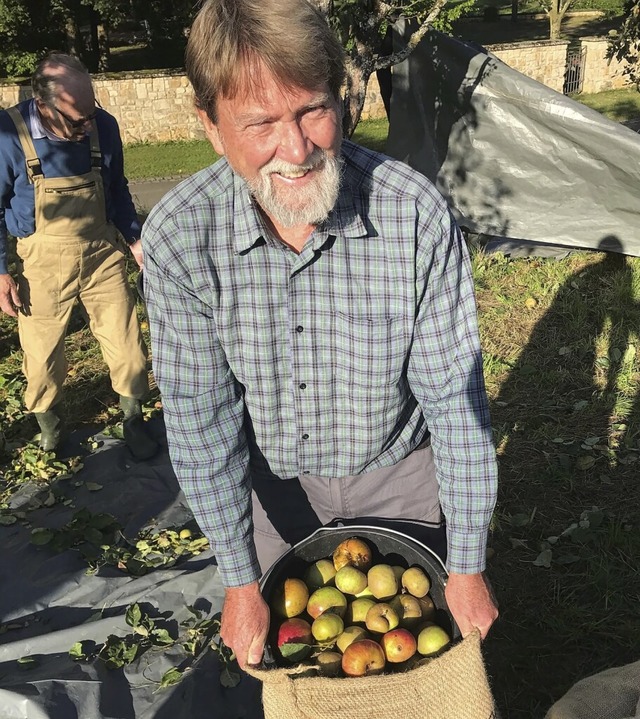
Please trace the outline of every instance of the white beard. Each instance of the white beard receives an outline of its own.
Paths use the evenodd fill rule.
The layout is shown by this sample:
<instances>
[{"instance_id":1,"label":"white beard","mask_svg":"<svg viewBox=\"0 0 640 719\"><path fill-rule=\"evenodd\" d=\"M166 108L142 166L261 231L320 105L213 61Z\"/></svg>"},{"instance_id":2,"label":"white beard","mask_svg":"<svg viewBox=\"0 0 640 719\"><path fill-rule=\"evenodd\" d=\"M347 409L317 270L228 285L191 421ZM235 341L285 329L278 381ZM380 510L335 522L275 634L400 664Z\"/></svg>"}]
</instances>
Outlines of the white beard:
<instances>
[{"instance_id":1,"label":"white beard","mask_svg":"<svg viewBox=\"0 0 640 719\"><path fill-rule=\"evenodd\" d=\"M292 227L302 225L317 225L325 221L336 203L340 189L342 162L341 158L331 155L325 150L316 148L306 162L300 165L293 164L276 159L272 160L260 170L258 177L247 182L251 192L262 209L277 223L283 227ZM288 174L311 169L320 167L315 178L301 189L295 189L278 186L272 179L272 173Z\"/></svg>"}]
</instances>

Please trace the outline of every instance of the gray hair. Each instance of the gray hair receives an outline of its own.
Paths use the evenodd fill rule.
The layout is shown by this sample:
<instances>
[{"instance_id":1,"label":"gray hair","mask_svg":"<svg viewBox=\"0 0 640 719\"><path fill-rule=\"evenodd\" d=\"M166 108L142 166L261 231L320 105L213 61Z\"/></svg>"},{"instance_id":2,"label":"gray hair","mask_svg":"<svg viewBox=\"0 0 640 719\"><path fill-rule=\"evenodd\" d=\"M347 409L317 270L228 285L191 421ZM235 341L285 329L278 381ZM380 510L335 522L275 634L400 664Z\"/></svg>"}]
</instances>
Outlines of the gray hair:
<instances>
[{"instance_id":1,"label":"gray hair","mask_svg":"<svg viewBox=\"0 0 640 719\"><path fill-rule=\"evenodd\" d=\"M90 82L90 76L88 71L81 61L74 56L62 53L51 52L40 61L31 79L33 96L46 104L51 105L54 101L62 78L66 72L70 71L82 75L86 75Z\"/></svg>"},{"instance_id":2,"label":"gray hair","mask_svg":"<svg viewBox=\"0 0 640 719\"><path fill-rule=\"evenodd\" d=\"M326 84L334 98L338 100L345 75L345 60L342 46L318 9L306 0L206 0L193 23L186 48L186 68L189 79L194 89L196 106L205 111L212 121L216 122L216 101L219 96L232 98L248 83L258 63L262 63L281 83L315 90Z\"/></svg>"}]
</instances>

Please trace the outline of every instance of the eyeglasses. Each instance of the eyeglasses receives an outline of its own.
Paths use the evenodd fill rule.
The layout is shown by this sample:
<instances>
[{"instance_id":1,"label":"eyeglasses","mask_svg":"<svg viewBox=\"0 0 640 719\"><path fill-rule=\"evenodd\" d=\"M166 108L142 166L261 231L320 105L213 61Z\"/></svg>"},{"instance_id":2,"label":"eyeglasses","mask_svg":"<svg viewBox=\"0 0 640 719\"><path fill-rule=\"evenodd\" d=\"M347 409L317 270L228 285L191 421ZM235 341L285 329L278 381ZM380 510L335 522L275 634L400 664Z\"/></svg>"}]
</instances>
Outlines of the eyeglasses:
<instances>
[{"instance_id":1,"label":"eyeglasses","mask_svg":"<svg viewBox=\"0 0 640 719\"><path fill-rule=\"evenodd\" d=\"M97 114L97 109L89 115L83 118L78 119L74 120L56 106L52 105L53 109L57 111L64 119L69 125L73 129L78 129L82 128L85 124L94 120Z\"/></svg>"}]
</instances>

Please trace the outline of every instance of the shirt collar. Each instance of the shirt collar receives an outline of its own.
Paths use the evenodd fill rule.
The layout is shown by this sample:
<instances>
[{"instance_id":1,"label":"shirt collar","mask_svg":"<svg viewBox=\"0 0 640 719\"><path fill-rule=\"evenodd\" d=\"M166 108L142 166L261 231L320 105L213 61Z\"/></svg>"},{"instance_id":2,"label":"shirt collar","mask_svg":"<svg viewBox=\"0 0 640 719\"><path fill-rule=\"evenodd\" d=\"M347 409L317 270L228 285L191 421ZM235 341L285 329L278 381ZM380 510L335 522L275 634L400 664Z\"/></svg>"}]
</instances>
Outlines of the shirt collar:
<instances>
[{"instance_id":1,"label":"shirt collar","mask_svg":"<svg viewBox=\"0 0 640 719\"><path fill-rule=\"evenodd\" d=\"M41 120L40 114L37 109L36 100L32 99L29 105L29 113L30 129L31 135L34 140L46 138L50 140L63 142L69 140L57 136L48 130L43 124Z\"/></svg>"},{"instance_id":2,"label":"shirt collar","mask_svg":"<svg viewBox=\"0 0 640 719\"><path fill-rule=\"evenodd\" d=\"M344 237L364 237L369 234L361 213L361 208L357 205L358 188L354 186L354 178L350 175L348 162L345 162L343 175L338 199L326 222L315 230L313 240L313 248L316 249L325 242L328 235L340 235ZM264 244L268 230L245 181L232 171L234 186L234 248L237 254L246 253L254 247Z\"/></svg>"}]
</instances>

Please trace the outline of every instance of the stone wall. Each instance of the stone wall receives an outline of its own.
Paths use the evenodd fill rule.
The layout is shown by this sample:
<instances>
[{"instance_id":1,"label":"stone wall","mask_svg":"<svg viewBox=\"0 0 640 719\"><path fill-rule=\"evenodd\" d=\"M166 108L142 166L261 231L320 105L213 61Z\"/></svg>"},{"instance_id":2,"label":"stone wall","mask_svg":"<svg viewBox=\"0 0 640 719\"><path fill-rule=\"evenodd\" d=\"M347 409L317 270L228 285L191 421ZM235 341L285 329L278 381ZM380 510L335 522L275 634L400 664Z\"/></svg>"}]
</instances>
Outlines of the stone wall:
<instances>
[{"instance_id":1,"label":"stone wall","mask_svg":"<svg viewBox=\"0 0 640 719\"><path fill-rule=\"evenodd\" d=\"M535 80L559 92L563 90L564 73L568 43L567 41L533 41L489 46L487 49L510 67Z\"/></svg>"},{"instance_id":2,"label":"stone wall","mask_svg":"<svg viewBox=\"0 0 640 719\"><path fill-rule=\"evenodd\" d=\"M626 64L613 59L609 62L606 58L607 39L599 37L586 37L581 39L582 47L586 49L583 86L583 93L593 93L613 89L619 89L630 84L628 77L622 73Z\"/></svg>"},{"instance_id":3,"label":"stone wall","mask_svg":"<svg viewBox=\"0 0 640 719\"><path fill-rule=\"evenodd\" d=\"M119 124L124 143L155 142L204 138L203 131L194 109L192 89L184 73L180 71L155 71L151 73L123 73L116 75L94 75L93 79L96 96L102 107L115 116ZM366 102L361 119L372 119L386 116L376 76L372 76L369 83ZM31 95L29 85L0 84L0 107L8 107Z\"/></svg>"},{"instance_id":4,"label":"stone wall","mask_svg":"<svg viewBox=\"0 0 640 719\"><path fill-rule=\"evenodd\" d=\"M114 115L119 122L124 144L204 138L203 132L195 112L191 87L182 70L159 71L98 75L93 76L97 96L102 106ZM488 46L489 50L508 66L562 93L568 43L564 41L536 41ZM628 83L620 64L614 61L609 64L605 58L607 43L606 38L583 38L582 43L586 50L585 65L583 77L583 91L591 93L622 87ZM374 74L370 80L362 119L370 119L386 117L377 80ZM29 86L0 82L0 107L7 107L31 95Z\"/></svg>"},{"instance_id":5,"label":"stone wall","mask_svg":"<svg viewBox=\"0 0 640 719\"><path fill-rule=\"evenodd\" d=\"M568 41L539 41L487 46L488 49L506 64L524 74L560 92L563 88ZM602 37L581 37L581 46L586 49L582 91L586 93L595 93L612 89L618 89L629 85L628 79L623 73L623 64L614 60L610 62L606 59L607 39Z\"/></svg>"}]
</instances>

